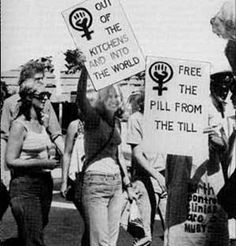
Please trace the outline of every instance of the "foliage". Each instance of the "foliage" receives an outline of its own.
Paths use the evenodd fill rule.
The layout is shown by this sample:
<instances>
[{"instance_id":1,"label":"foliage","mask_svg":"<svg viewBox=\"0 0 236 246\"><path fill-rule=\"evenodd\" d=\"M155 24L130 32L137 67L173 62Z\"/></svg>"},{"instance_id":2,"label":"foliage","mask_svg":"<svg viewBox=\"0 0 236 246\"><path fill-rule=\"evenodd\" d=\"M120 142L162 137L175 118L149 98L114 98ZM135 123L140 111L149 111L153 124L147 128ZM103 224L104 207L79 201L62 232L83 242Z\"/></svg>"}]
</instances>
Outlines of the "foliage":
<instances>
[{"instance_id":1,"label":"foliage","mask_svg":"<svg viewBox=\"0 0 236 246\"><path fill-rule=\"evenodd\" d=\"M68 68L67 69L66 74L73 74L80 70L81 70L84 59L83 58L83 53L78 49L71 50L69 49L64 53L65 57L65 61L68 63L64 65Z\"/></svg>"}]
</instances>

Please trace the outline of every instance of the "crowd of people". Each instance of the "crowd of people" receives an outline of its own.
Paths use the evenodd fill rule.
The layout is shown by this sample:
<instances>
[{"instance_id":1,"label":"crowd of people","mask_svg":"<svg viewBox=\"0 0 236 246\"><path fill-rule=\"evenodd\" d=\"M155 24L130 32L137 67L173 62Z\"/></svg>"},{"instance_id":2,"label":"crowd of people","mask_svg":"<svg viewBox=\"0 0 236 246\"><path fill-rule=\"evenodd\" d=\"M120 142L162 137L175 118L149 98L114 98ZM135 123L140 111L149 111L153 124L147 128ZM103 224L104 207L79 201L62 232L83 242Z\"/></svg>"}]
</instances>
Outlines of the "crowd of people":
<instances>
[{"instance_id":1,"label":"crowd of people","mask_svg":"<svg viewBox=\"0 0 236 246\"><path fill-rule=\"evenodd\" d=\"M117 244L122 217L132 212L130 204L136 204L139 214L141 233L130 232L134 239L133 246L148 246L152 243L155 214L159 215L163 231L161 238L165 246L196 245L232 246L236 244L236 54L236 38L229 33L225 53L232 70L212 74L209 91L211 102L209 109L209 121L203 134L209 134L209 158L196 167L192 157L149 152L143 145L144 131L144 104L145 92L144 88L134 91L125 103L119 84L110 85L96 92L87 88L88 74L85 66L81 66L81 74L78 82L76 103L78 107L77 119L70 123L64 140L58 120L50 101L50 95L45 88L44 79L44 65L38 61L30 61L22 67L19 78L19 93L5 99L1 109L1 167L10 169L10 185L1 182L1 194L0 218L1 220L9 204L18 228L18 245L33 246L44 246L44 229L48 223L49 214L53 195L53 181L50 171L59 166L59 162L50 151L55 144L62 161L61 195L66 199L72 200L82 217L84 224L84 232L81 242L81 246L113 246ZM184 223L195 218L189 219L191 208L190 203L192 198L201 189L205 195L210 195L214 202L213 210L205 213L206 217L201 220L203 230L200 238L191 234L189 239L186 233L181 236ZM126 125L127 137L122 139L122 118L126 110L127 102L131 107ZM121 142L126 143L131 149L131 169L127 167ZM211 22L213 26L217 21L217 15ZM205 196L205 203L211 199Z\"/></svg>"},{"instance_id":2,"label":"crowd of people","mask_svg":"<svg viewBox=\"0 0 236 246\"><path fill-rule=\"evenodd\" d=\"M87 89L87 79L88 75L85 67L82 68L77 91L78 119L70 123L68 128L64 147L62 136L59 124L49 99L51 94L46 91L43 81L43 66L39 62L31 61L22 68L19 81L19 94L14 95L5 100L2 110L1 123L1 140L7 147L0 150L5 152L5 163L11 171L11 180L8 194L3 184L1 190L5 190L5 206L1 201L1 217L9 202L18 227L18 235L23 245L44 245L43 236L43 231L48 222L48 218L52 197L53 184L50 171L59 165L58 161L50 155L50 149L53 143L57 146L58 151L63 157L61 195L66 198L69 191L68 179L70 172L74 173L74 191L72 200L81 214L85 224L85 229L81 245L116 245L124 204L124 193L127 193L129 203L135 201L139 210L143 233L134 236L134 245L150 245L152 241L154 219L157 211L161 219L164 232L180 222L181 218L175 218L173 210L183 210L182 217L186 219L186 198L188 191L182 187L186 183L189 190L189 180L193 190L200 181L196 174L190 181L191 157L175 156L147 152L142 145L143 137L144 87L130 95L128 102L131 106L131 111L127 124L127 134L126 139L121 139L121 125L120 121L124 112L124 104L122 95L119 85L111 85L97 92ZM226 100L229 96L234 110L236 109L236 84L233 71L211 74L210 96L214 110L209 115L210 124L205 131L209 134L209 160L204 167L210 175L221 167L225 182L235 175L235 114L228 115ZM229 220L229 226L219 234L220 239L229 230L230 236L235 239L235 209L230 205L230 201L225 205L225 194L219 191L219 203L223 211L221 217ZM131 164L131 170L127 171L121 149L121 141L125 141L130 146L132 159ZM75 143L80 138L80 148L76 149L79 160L72 171L70 166ZM182 188L182 192L178 192L178 183ZM215 129L216 122L220 124L220 128ZM175 211L180 217L182 212ZM163 234L162 239L168 236ZM228 245L221 243L217 245Z\"/></svg>"}]
</instances>

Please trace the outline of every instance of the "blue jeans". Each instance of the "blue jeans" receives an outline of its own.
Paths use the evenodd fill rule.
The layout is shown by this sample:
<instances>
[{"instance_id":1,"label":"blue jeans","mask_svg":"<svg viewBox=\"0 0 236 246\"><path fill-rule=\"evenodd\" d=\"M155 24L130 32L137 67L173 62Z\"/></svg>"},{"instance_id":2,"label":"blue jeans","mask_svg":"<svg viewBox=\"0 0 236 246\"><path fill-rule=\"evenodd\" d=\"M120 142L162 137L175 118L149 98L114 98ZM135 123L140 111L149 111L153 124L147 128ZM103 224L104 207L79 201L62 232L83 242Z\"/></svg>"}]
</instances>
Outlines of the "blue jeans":
<instances>
[{"instance_id":1,"label":"blue jeans","mask_svg":"<svg viewBox=\"0 0 236 246\"><path fill-rule=\"evenodd\" d=\"M35 174L30 174L13 177L10 184L10 203L14 217L15 217L18 227L18 231L20 240L22 240L22 245L27 246L44 246L43 231L48 222L48 217L50 209L52 199L52 195L53 183L50 173L39 173Z\"/></svg>"},{"instance_id":2,"label":"blue jeans","mask_svg":"<svg viewBox=\"0 0 236 246\"><path fill-rule=\"evenodd\" d=\"M90 242L90 246L114 246L116 245L119 233L120 220L122 207L122 185L121 178L120 174L103 174L88 172L84 175L83 190L82 189L83 194L82 199L86 226L89 231Z\"/></svg>"},{"instance_id":3,"label":"blue jeans","mask_svg":"<svg viewBox=\"0 0 236 246\"><path fill-rule=\"evenodd\" d=\"M166 201L167 201L166 197L162 197L160 192L161 188L159 188L157 182L155 186L154 187L153 181L151 181L150 177L136 177L136 180L133 182L133 186L134 190L138 196L137 203L142 220L144 233L145 237L149 237L150 239L152 238L154 223L155 221L156 209L160 217L162 224L162 228L164 232L165 226L165 217Z\"/></svg>"}]
</instances>

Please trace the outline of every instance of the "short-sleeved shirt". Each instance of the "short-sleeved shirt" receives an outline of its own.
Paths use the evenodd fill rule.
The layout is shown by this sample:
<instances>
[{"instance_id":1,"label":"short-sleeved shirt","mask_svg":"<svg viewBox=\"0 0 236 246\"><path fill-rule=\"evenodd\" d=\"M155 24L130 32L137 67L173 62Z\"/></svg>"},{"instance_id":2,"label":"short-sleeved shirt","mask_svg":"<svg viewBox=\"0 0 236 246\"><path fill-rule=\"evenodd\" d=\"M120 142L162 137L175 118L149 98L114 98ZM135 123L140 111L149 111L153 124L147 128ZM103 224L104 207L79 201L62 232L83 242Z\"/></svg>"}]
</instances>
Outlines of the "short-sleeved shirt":
<instances>
[{"instance_id":1,"label":"short-sleeved shirt","mask_svg":"<svg viewBox=\"0 0 236 246\"><path fill-rule=\"evenodd\" d=\"M127 132L127 144L132 145L143 145L143 114L138 111L137 111L130 116L128 121ZM143 147L144 155L149 162L152 167L154 168L158 171L162 171L165 169L166 159L166 155L164 154L157 153L151 152L144 147L146 146L141 146ZM138 175L144 175L144 170L138 165L137 164L134 158L132 156L132 167L134 170L135 176Z\"/></svg>"},{"instance_id":2,"label":"short-sleeved shirt","mask_svg":"<svg viewBox=\"0 0 236 246\"><path fill-rule=\"evenodd\" d=\"M19 111L20 101L19 103L20 98L19 94L15 94L5 100L3 105L1 119L1 139L3 139L7 140L8 138L10 129L12 122L16 117ZM44 113L49 116L48 117L47 123L45 125L46 128L52 140L53 140L58 137L61 133L61 128L57 119L57 117L53 108L49 100L47 100L45 104Z\"/></svg>"}]
</instances>

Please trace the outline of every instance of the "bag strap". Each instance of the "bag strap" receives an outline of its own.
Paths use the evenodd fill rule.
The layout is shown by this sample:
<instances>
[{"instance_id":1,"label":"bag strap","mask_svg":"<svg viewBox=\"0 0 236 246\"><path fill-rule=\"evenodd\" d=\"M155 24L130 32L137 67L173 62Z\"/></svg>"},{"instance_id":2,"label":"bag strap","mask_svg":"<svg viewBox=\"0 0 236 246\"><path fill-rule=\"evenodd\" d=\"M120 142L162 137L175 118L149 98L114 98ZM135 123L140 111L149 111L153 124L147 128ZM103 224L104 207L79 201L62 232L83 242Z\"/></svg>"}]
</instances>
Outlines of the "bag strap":
<instances>
[{"instance_id":1,"label":"bag strap","mask_svg":"<svg viewBox=\"0 0 236 246\"><path fill-rule=\"evenodd\" d=\"M82 120L81 122L78 118L77 130L74 136L73 142L74 140L74 143L77 137L78 137L80 133L83 133L84 129L83 131L84 124L83 126Z\"/></svg>"},{"instance_id":2,"label":"bag strap","mask_svg":"<svg viewBox=\"0 0 236 246\"><path fill-rule=\"evenodd\" d=\"M96 158L98 154L103 151L110 141L113 135L115 128L115 122L113 126L112 125L112 129L111 131L108 139L96 153L90 158L84 162L82 169L81 173L82 172L83 174L90 165L91 165L91 161Z\"/></svg>"}]
</instances>

